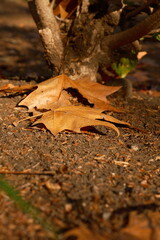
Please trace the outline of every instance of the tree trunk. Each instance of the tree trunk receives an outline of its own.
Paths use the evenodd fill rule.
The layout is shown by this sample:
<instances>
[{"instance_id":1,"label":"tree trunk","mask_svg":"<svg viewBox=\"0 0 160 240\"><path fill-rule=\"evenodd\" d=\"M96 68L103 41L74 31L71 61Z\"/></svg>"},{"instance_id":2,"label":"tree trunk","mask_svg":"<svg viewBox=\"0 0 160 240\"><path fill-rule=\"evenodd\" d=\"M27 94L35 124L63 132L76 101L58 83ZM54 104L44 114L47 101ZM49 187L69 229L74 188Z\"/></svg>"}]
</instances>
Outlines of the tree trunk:
<instances>
[{"instance_id":1,"label":"tree trunk","mask_svg":"<svg viewBox=\"0 0 160 240\"><path fill-rule=\"evenodd\" d=\"M47 60L55 75L56 74L64 73L74 79L80 78L84 76L88 75L92 81L96 81L97 73L100 68L105 72L114 60L118 58L120 52L122 55L122 49L126 51L131 51L131 48L138 52L139 45L134 42L156 28L160 26L160 9L158 6L155 12L146 18L141 22L129 29L122 31L123 27L124 21L129 21L129 14L125 20L125 14L126 6L124 5L122 0L85 0L79 1L75 18L72 20L67 20L61 21L57 20L53 14L53 1L45 0L28 0L29 6L33 17L36 23L44 47ZM65 33L60 31L61 24L66 26L70 29Z\"/></svg>"},{"instance_id":2,"label":"tree trunk","mask_svg":"<svg viewBox=\"0 0 160 240\"><path fill-rule=\"evenodd\" d=\"M55 70L58 73L60 71L63 52L63 48L62 41L60 35L60 31L59 26L53 14L53 11L52 4L49 3L49 0L28 0L28 4L33 18L37 26L38 31L42 41L43 46L45 51L46 59L51 69Z\"/></svg>"}]
</instances>

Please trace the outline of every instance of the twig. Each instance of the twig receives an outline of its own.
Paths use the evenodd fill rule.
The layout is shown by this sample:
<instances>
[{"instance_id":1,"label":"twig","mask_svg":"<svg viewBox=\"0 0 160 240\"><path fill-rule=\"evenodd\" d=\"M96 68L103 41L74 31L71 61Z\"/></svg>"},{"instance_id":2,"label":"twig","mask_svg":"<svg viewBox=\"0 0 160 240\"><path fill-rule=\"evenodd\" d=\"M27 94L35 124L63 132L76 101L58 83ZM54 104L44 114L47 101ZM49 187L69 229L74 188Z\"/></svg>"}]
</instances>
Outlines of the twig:
<instances>
[{"instance_id":1,"label":"twig","mask_svg":"<svg viewBox=\"0 0 160 240\"><path fill-rule=\"evenodd\" d=\"M43 171L45 172L37 171L30 172L28 171L11 171L5 170L7 171L2 170L2 172L0 169L0 174L7 174L22 175L55 175L55 172L51 171Z\"/></svg>"},{"instance_id":2,"label":"twig","mask_svg":"<svg viewBox=\"0 0 160 240\"><path fill-rule=\"evenodd\" d=\"M150 0L148 1L142 5L137 8L136 8L132 11L127 14L125 18L128 19L135 16L140 13L143 9L147 8L151 5L150 4L154 3L154 0Z\"/></svg>"},{"instance_id":3,"label":"twig","mask_svg":"<svg viewBox=\"0 0 160 240\"><path fill-rule=\"evenodd\" d=\"M136 130L138 131L146 134L150 132L144 129L138 128L139 127L130 126L129 129L133 130L131 129Z\"/></svg>"}]
</instances>

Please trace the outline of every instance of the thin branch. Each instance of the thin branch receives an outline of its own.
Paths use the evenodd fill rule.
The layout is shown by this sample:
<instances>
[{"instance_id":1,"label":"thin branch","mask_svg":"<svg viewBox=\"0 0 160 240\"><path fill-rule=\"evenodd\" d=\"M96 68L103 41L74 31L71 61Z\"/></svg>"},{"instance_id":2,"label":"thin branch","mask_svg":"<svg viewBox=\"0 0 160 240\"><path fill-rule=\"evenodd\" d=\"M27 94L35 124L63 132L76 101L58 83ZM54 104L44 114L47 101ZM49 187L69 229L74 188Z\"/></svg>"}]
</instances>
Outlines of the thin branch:
<instances>
[{"instance_id":1,"label":"thin branch","mask_svg":"<svg viewBox=\"0 0 160 240\"><path fill-rule=\"evenodd\" d=\"M138 14L143 10L146 8L147 8L156 1L154 0L148 0L148 1L141 5L142 6L137 7L132 11L127 14L125 18L126 20L137 15Z\"/></svg>"},{"instance_id":2,"label":"thin branch","mask_svg":"<svg viewBox=\"0 0 160 240\"><path fill-rule=\"evenodd\" d=\"M104 40L101 47L102 47L102 50L109 49L107 48L116 49L123 46L133 42L136 40L137 40L144 36L150 32L154 29L159 27L160 25L160 8L158 8L155 12L144 20L133 27L127 30L120 32L116 34L107 36Z\"/></svg>"},{"instance_id":3,"label":"thin branch","mask_svg":"<svg viewBox=\"0 0 160 240\"><path fill-rule=\"evenodd\" d=\"M49 0L28 0L28 4L32 15L35 22L37 26L39 34L41 38L45 51L48 63L53 70L54 68L58 72L60 68L63 51L63 46L62 41L60 35L60 31L59 26L54 16L52 4L49 3Z\"/></svg>"},{"instance_id":4,"label":"thin branch","mask_svg":"<svg viewBox=\"0 0 160 240\"><path fill-rule=\"evenodd\" d=\"M0 174L6 174L21 175L55 175L55 172L51 171L43 171L45 172L37 171L31 171L33 172L29 171L11 171L7 170L3 171L5 170L0 170Z\"/></svg>"}]
</instances>

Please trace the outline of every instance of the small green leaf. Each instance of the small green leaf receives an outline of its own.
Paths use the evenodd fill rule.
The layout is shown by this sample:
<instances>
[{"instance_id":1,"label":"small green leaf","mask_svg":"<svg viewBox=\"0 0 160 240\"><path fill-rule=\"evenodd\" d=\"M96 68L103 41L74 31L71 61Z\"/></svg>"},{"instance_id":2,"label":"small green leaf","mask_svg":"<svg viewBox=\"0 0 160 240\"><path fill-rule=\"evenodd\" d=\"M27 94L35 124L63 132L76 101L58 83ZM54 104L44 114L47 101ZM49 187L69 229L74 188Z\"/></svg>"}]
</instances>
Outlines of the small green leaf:
<instances>
[{"instance_id":1,"label":"small green leaf","mask_svg":"<svg viewBox=\"0 0 160 240\"><path fill-rule=\"evenodd\" d=\"M156 32L158 33L154 33L152 36L152 38L156 39L156 40L160 41L160 32Z\"/></svg>"},{"instance_id":2,"label":"small green leaf","mask_svg":"<svg viewBox=\"0 0 160 240\"><path fill-rule=\"evenodd\" d=\"M122 78L125 78L129 72L133 70L135 67L137 63L137 60L135 60L127 58L121 58L119 62L120 63L114 63L111 65L112 69L116 72L116 74Z\"/></svg>"}]
</instances>

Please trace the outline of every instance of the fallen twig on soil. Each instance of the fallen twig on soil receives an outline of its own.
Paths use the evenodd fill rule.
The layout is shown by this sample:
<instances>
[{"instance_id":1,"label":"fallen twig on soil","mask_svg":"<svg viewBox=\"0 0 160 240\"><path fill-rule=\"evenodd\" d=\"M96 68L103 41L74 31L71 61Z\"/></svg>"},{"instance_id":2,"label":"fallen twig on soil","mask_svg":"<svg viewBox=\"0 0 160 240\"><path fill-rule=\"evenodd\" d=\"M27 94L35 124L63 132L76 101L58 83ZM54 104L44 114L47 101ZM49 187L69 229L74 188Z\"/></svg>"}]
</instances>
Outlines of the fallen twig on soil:
<instances>
[{"instance_id":1,"label":"fallen twig on soil","mask_svg":"<svg viewBox=\"0 0 160 240\"><path fill-rule=\"evenodd\" d=\"M7 171L2 170L4 171L0 171L0 174L7 174L22 175L53 175L56 173L52 171L43 171L45 172L37 171L32 172L26 171L11 171L5 170Z\"/></svg>"}]
</instances>

